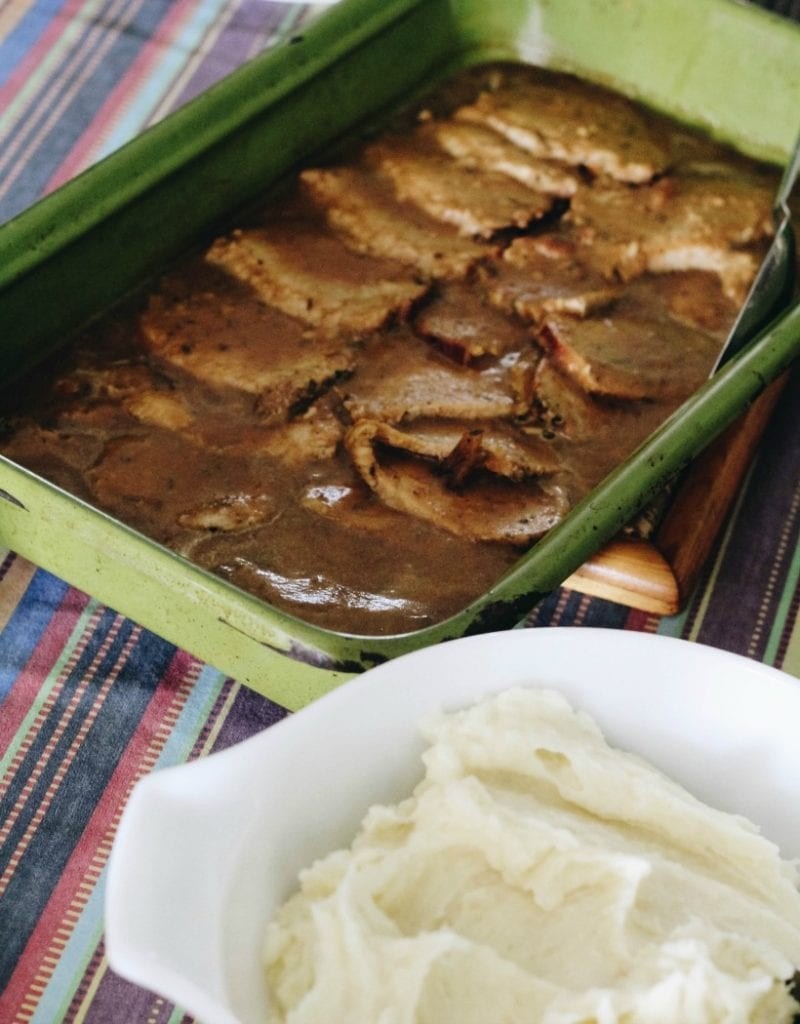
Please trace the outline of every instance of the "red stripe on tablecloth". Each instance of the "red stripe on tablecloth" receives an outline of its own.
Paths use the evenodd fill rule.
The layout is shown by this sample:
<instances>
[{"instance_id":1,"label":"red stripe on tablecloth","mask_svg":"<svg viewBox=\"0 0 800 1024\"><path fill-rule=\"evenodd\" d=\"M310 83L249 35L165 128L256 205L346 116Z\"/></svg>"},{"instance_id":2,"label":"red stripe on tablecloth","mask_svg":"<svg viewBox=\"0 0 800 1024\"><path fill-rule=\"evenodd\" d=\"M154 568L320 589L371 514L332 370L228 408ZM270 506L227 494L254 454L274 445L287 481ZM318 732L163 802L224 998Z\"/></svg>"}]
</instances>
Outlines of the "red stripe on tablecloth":
<instances>
[{"instance_id":1,"label":"red stripe on tablecloth","mask_svg":"<svg viewBox=\"0 0 800 1024\"><path fill-rule=\"evenodd\" d=\"M50 623L20 674L3 706L3 713L0 717L0 753L5 751L33 705L40 688L42 680L49 675L62 652L80 616L90 600L87 595L75 589L70 589L55 612Z\"/></svg>"},{"instance_id":2,"label":"red stripe on tablecloth","mask_svg":"<svg viewBox=\"0 0 800 1024\"><path fill-rule=\"evenodd\" d=\"M150 74L158 53L170 45L183 27L183 23L196 5L195 0L178 0L169 8L156 33L144 46L128 70L121 78L93 119L91 124L58 168L46 187L48 192L59 186L82 170L87 156L96 145L103 140L108 129L140 85Z\"/></svg>"},{"instance_id":3,"label":"red stripe on tablecloth","mask_svg":"<svg viewBox=\"0 0 800 1024\"><path fill-rule=\"evenodd\" d=\"M138 629L134 629L119 654L112 670L106 674L96 691L89 711L83 719L68 749L59 762L47 788L33 808L33 813L23 834L13 851L0 878L0 897L5 892L34 836L40 827L85 739L100 712L121 668L138 638ZM50 761L54 759L60 743L83 701L85 695L95 681L99 669L116 640L124 620L118 615L98 649L93 660L74 691L55 728L39 754L36 765L20 791L17 801L0 829L0 842L6 842L18 819L36 792L39 782L48 770Z\"/></svg>"},{"instance_id":4,"label":"red stripe on tablecloth","mask_svg":"<svg viewBox=\"0 0 800 1024\"><path fill-rule=\"evenodd\" d=\"M69 679L89 643L89 639L102 613L96 609L75 645L72 649L46 699L40 707L8 766L6 774L0 781L0 798L4 797L11 786L21 765L36 742L45 721L49 718L54 706L62 695ZM8 831L13 825L13 820L19 812L21 799L26 799L30 792L30 778L12 811L6 818L0 827L0 844L4 841L4 831ZM52 753L52 747L47 743L38 758L33 772L39 774L45 766ZM71 702L66 709L70 718L76 708ZM81 691L85 691L87 682L84 678L79 684ZM60 723L63 732L63 717Z\"/></svg>"},{"instance_id":5,"label":"red stripe on tablecloth","mask_svg":"<svg viewBox=\"0 0 800 1024\"><path fill-rule=\"evenodd\" d=\"M41 62L67 24L83 6L84 0L68 0L61 10L56 10L49 25L26 55L6 82L0 89L0 109L3 109L20 90L22 85L32 76L33 71Z\"/></svg>"},{"instance_id":6,"label":"red stripe on tablecloth","mask_svg":"<svg viewBox=\"0 0 800 1024\"><path fill-rule=\"evenodd\" d=\"M86 827L28 941L17 966L0 998L0 1019L5 1020L19 1014L21 1020L29 1019L68 942L74 928L106 863L123 809L135 782L153 768L196 681L201 665L188 653L177 651L153 696L141 721L108 781L102 796L87 823Z\"/></svg>"},{"instance_id":7,"label":"red stripe on tablecloth","mask_svg":"<svg viewBox=\"0 0 800 1024\"><path fill-rule=\"evenodd\" d=\"M795 590L787 613L785 617L782 631L776 653L775 659L773 663L776 668L782 669L784 661L794 629L800 615L800 585L798 585Z\"/></svg>"},{"instance_id":8,"label":"red stripe on tablecloth","mask_svg":"<svg viewBox=\"0 0 800 1024\"><path fill-rule=\"evenodd\" d=\"M655 633L658 627L659 617L651 613L635 609L631 609L625 622L624 628L628 630L633 630L642 632Z\"/></svg>"}]
</instances>

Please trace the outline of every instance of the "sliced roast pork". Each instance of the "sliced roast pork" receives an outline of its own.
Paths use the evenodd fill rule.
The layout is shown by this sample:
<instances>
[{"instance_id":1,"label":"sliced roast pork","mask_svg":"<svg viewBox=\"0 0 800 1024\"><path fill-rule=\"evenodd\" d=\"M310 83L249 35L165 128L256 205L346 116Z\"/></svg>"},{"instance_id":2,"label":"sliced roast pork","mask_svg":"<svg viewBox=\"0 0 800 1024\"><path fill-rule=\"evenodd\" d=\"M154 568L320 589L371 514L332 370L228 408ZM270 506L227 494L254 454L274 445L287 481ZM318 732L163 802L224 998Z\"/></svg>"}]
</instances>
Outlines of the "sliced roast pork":
<instances>
[{"instance_id":1,"label":"sliced roast pork","mask_svg":"<svg viewBox=\"0 0 800 1024\"><path fill-rule=\"evenodd\" d=\"M455 226L464 236L488 238L498 231L513 227L524 228L544 217L553 207L555 197L532 189L502 174L490 171L480 172L431 147L427 148L415 139L401 139L395 137L368 147L368 161L392 179L398 199L412 203L434 219Z\"/></svg>"},{"instance_id":2,"label":"sliced roast pork","mask_svg":"<svg viewBox=\"0 0 800 1024\"><path fill-rule=\"evenodd\" d=\"M220 531L230 533L252 528L265 522L275 514L275 503L273 499L263 494L242 493L223 496L180 513L177 520L180 526L194 530L215 532Z\"/></svg>"},{"instance_id":3,"label":"sliced roast pork","mask_svg":"<svg viewBox=\"0 0 800 1024\"><path fill-rule=\"evenodd\" d=\"M472 420L519 415L528 411L532 396L533 354L513 353L487 366L462 366L419 338L405 326L368 341L355 373L338 388L346 408L354 419L369 417L394 422L425 417L443 417Z\"/></svg>"},{"instance_id":4,"label":"sliced roast pork","mask_svg":"<svg viewBox=\"0 0 800 1024\"><path fill-rule=\"evenodd\" d=\"M620 307L649 311L651 315L664 315L686 325L714 336L721 345L737 315L738 305L724 293L719 278L714 274L705 271L691 270L660 274L648 274L630 283L626 291L626 300Z\"/></svg>"},{"instance_id":5,"label":"sliced roast pork","mask_svg":"<svg viewBox=\"0 0 800 1024\"><path fill-rule=\"evenodd\" d=\"M414 327L418 333L433 340L448 354L465 364L487 355L498 357L510 352L530 349L531 337L527 327L507 317L484 301L481 288L475 283L451 283L444 286L436 296L422 307L414 320Z\"/></svg>"},{"instance_id":6,"label":"sliced roast pork","mask_svg":"<svg viewBox=\"0 0 800 1024\"><path fill-rule=\"evenodd\" d=\"M537 366L534 382L537 409L542 420L555 433L563 435L569 442L581 442L602 437L609 429L613 422L613 410L590 396L569 377L562 373L549 359L545 358Z\"/></svg>"},{"instance_id":7,"label":"sliced roast pork","mask_svg":"<svg viewBox=\"0 0 800 1024\"><path fill-rule=\"evenodd\" d=\"M226 387L253 398L265 422L276 422L287 417L298 404L307 404L332 381L351 370L355 363L355 348L348 338L309 334L301 322L246 295L233 296L213 291L204 291L188 299L155 294L141 318L141 328L146 348L162 362L187 374L211 388ZM177 409L170 413L163 404L150 402L150 413L139 403L139 415L153 415L160 407L162 414L181 415Z\"/></svg>"},{"instance_id":8,"label":"sliced roast pork","mask_svg":"<svg viewBox=\"0 0 800 1024\"><path fill-rule=\"evenodd\" d=\"M568 510L568 500L559 486L545 478L559 465L551 452L526 447L507 436L491 441L492 430L466 430L462 427L419 434L412 429L399 430L377 420L361 420L348 431L344 442L361 476L383 502L393 508L432 523L453 534L473 540L502 541L524 547L558 522ZM458 468L463 459L469 464L466 473ZM513 482L502 473L506 470L515 474Z\"/></svg>"},{"instance_id":9,"label":"sliced roast pork","mask_svg":"<svg viewBox=\"0 0 800 1024\"><path fill-rule=\"evenodd\" d=\"M582 257L606 276L629 280L647 271L656 272L699 270L712 272L720 278L726 295L738 302L744 297L759 263L758 253L742 248L765 239L773 232L770 191L745 180L697 175L678 178L664 178L652 185L636 189L613 183L596 181L593 187L581 190L574 198L568 217L578 228Z\"/></svg>"},{"instance_id":10,"label":"sliced roast pork","mask_svg":"<svg viewBox=\"0 0 800 1024\"><path fill-rule=\"evenodd\" d=\"M328 335L340 332L356 334L378 329L395 317L402 317L427 290L427 286L416 279L408 268L396 262L368 257L349 249L337 236L313 222L295 221L275 221L266 228L237 231L215 242L207 254L206 259L252 287L263 301Z\"/></svg>"},{"instance_id":11,"label":"sliced roast pork","mask_svg":"<svg viewBox=\"0 0 800 1024\"><path fill-rule=\"evenodd\" d=\"M411 204L398 201L389 183L370 172L356 166L308 169L300 174L305 187L322 210L331 226L344 233L348 244L363 253L408 264L427 277L449 279L465 277L469 270L496 250L488 244L461 235L453 228L429 217Z\"/></svg>"},{"instance_id":12,"label":"sliced roast pork","mask_svg":"<svg viewBox=\"0 0 800 1024\"><path fill-rule=\"evenodd\" d=\"M546 319L540 333L540 340L556 365L588 393L624 400L657 400L679 398L693 392L708 375L719 347L716 339L684 325L667 320L656 320L617 314L612 318L579 319L555 315Z\"/></svg>"},{"instance_id":13,"label":"sliced roast pork","mask_svg":"<svg viewBox=\"0 0 800 1024\"><path fill-rule=\"evenodd\" d=\"M582 165L597 173L606 174L625 182L646 182L665 169L669 159L668 152L642 114L626 99L564 76L547 82L512 76L495 90L484 91L474 103L459 108L455 115L456 119L478 124L498 132L517 146L541 158L560 160L575 166Z\"/></svg>"},{"instance_id":14,"label":"sliced roast pork","mask_svg":"<svg viewBox=\"0 0 800 1024\"><path fill-rule=\"evenodd\" d=\"M599 273L590 269L578 259L574 242L562 235L545 235L516 238L504 252L501 261L486 268L482 278L490 301L500 309L538 325L547 314L562 312L577 316L586 316L596 310L609 306L621 293L621 289L612 284Z\"/></svg>"},{"instance_id":15,"label":"sliced roast pork","mask_svg":"<svg viewBox=\"0 0 800 1024\"><path fill-rule=\"evenodd\" d=\"M572 168L556 162L538 158L517 146L502 135L479 124L466 121L444 120L432 123L429 130L440 147L467 167L498 173L520 182L530 188L544 193L566 198L574 194L580 182L579 174Z\"/></svg>"},{"instance_id":16,"label":"sliced roast pork","mask_svg":"<svg viewBox=\"0 0 800 1024\"><path fill-rule=\"evenodd\" d=\"M119 437L106 443L102 454L86 475L93 496L101 506L134 527L147 523L147 532L159 540L170 540L181 529L234 531L266 521L276 509L274 498L265 493L257 460L233 459L224 453L209 452L176 432L164 431L142 436Z\"/></svg>"}]
</instances>

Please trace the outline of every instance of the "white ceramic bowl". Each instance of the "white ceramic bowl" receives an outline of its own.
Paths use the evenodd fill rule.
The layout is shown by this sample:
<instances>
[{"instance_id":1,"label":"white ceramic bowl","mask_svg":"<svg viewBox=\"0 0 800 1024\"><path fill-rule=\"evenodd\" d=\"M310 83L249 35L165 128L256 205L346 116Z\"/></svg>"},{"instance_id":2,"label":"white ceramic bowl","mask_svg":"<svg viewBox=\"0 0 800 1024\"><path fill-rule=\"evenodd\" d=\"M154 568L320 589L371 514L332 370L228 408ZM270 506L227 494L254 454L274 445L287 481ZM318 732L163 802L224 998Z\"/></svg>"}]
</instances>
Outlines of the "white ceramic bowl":
<instances>
[{"instance_id":1,"label":"white ceramic bowl","mask_svg":"<svg viewBox=\"0 0 800 1024\"><path fill-rule=\"evenodd\" d=\"M270 1012L259 958L267 919L295 887L298 871L318 857L350 842L369 805L406 796L421 776L419 720L432 709L454 709L514 685L555 687L595 718L612 743L641 754L710 804L747 815L790 856L800 856L800 742L800 683L789 676L740 657L689 642L632 632L589 629L557 628L506 632L464 639L418 651L374 669L248 741L200 761L156 773L137 784L121 822L110 863L107 896L107 952L112 967L122 975L174 1001L207 1024L266 1024Z\"/></svg>"}]
</instances>

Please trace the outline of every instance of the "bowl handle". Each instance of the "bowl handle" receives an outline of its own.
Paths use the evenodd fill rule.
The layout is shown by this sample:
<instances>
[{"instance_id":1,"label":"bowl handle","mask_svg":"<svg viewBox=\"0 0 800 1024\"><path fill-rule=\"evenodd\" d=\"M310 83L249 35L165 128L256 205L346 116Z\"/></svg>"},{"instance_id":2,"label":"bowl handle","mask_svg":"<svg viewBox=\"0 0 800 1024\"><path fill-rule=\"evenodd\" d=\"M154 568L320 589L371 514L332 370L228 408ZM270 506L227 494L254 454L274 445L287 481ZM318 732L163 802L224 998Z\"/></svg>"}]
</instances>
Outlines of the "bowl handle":
<instances>
[{"instance_id":1,"label":"bowl handle","mask_svg":"<svg viewBox=\"0 0 800 1024\"><path fill-rule=\"evenodd\" d=\"M106 894L106 951L111 966L122 977L166 997L208 1024L241 1024L231 1012L219 939L224 909L223 886L208 883L224 870L226 848L230 846L229 817L234 810L224 796L225 782L212 770L203 778L204 763L195 763L185 783L183 765L158 771L137 783L122 817L110 858Z\"/></svg>"}]
</instances>

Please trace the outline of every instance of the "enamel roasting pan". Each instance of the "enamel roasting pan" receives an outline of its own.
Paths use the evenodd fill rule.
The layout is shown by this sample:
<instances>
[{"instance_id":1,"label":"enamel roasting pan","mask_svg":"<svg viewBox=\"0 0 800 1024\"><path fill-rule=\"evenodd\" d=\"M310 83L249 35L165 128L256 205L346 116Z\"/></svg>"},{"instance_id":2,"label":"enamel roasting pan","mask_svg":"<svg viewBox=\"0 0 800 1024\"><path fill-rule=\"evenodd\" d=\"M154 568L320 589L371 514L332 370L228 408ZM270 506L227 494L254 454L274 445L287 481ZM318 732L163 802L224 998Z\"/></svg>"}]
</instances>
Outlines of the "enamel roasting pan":
<instances>
[{"instance_id":1,"label":"enamel roasting pan","mask_svg":"<svg viewBox=\"0 0 800 1024\"><path fill-rule=\"evenodd\" d=\"M736 0L344 0L304 33L252 62L0 229L0 372L6 381L34 365L78 328L159 272L169 261L215 233L277 180L328 146L465 66L496 60L518 60L573 72L621 91L760 158L781 164L791 148L800 104L800 27ZM228 584L4 458L0 462L0 542L287 707L298 708L357 672L407 651L460 635L513 626L543 596L574 572L787 368L800 350L800 304L790 308L680 408L661 429L521 559L507 576L458 615L438 625L400 636L362 637L328 631L301 622Z\"/></svg>"}]
</instances>

